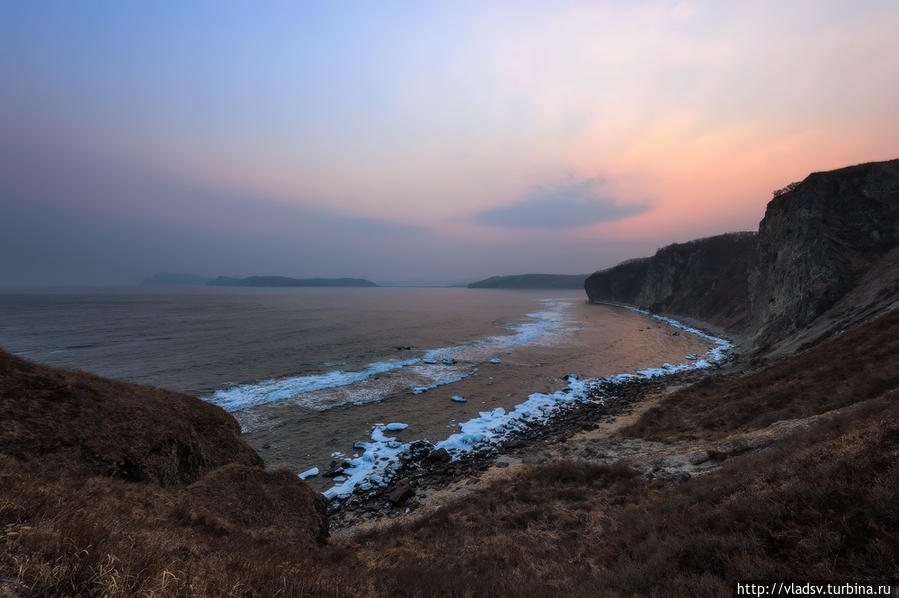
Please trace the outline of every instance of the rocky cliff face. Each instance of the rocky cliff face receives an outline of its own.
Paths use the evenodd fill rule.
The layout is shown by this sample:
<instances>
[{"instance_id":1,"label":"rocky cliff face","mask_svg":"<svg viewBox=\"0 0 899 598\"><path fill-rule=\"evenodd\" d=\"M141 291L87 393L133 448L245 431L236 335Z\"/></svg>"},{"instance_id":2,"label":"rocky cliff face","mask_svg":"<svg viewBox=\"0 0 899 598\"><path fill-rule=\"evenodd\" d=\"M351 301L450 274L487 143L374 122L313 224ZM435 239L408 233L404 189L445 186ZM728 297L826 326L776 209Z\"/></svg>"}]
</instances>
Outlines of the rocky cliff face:
<instances>
[{"instance_id":1,"label":"rocky cliff face","mask_svg":"<svg viewBox=\"0 0 899 598\"><path fill-rule=\"evenodd\" d=\"M749 336L757 350L768 353L799 350L899 305L899 159L812 174L771 201L757 233L727 234L662 248L653 257L631 261L591 275L584 283L590 301L620 301L676 315L694 317Z\"/></svg>"},{"instance_id":2,"label":"rocky cliff face","mask_svg":"<svg viewBox=\"0 0 899 598\"><path fill-rule=\"evenodd\" d=\"M658 250L653 257L630 261L592 275L584 282L589 301L613 301L634 304L656 312L665 312L698 318L732 330L744 329L748 322L749 302L747 297L749 273L757 258L756 235L750 232L725 234L680 244L674 244Z\"/></svg>"},{"instance_id":3,"label":"rocky cliff face","mask_svg":"<svg viewBox=\"0 0 899 598\"><path fill-rule=\"evenodd\" d=\"M800 331L825 314L862 282L866 274L899 244L899 160L865 164L827 172L813 173L791 190L770 201L759 227L759 257L750 277L751 299L751 324L759 346L768 345ZM867 280L865 284L883 287L883 300L896 293L895 283L885 271L877 280Z\"/></svg>"}]
</instances>

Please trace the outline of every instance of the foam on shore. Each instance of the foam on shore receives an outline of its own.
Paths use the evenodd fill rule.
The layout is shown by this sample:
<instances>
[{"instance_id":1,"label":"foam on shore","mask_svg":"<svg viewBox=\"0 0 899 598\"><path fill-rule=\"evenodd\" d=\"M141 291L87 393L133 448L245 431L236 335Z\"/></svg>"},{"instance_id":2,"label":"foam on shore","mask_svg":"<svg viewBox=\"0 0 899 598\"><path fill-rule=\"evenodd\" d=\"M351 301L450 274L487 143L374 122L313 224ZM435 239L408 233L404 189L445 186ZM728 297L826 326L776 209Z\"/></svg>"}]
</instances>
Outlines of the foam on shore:
<instances>
[{"instance_id":1,"label":"foam on shore","mask_svg":"<svg viewBox=\"0 0 899 598\"><path fill-rule=\"evenodd\" d=\"M479 413L479 417L458 424L460 431L437 443L434 448L447 450L455 461L466 454L480 451L500 443L511 432L546 422L562 408L573 403L590 400L591 389L601 384L619 384L630 380L653 378L690 370L706 368L722 360L733 346L729 341L711 335L672 319L627 306L622 306L655 318L671 326L712 341L713 345L707 350L707 359L692 359L680 364L665 363L661 367L641 369L634 373L623 373L602 378L581 380L574 374L568 375L566 388L549 394L534 393L508 413L503 407ZM383 435L384 424L376 424L373 429L370 442L357 443L356 447L366 452L350 461L344 470L345 480L324 492L328 499L339 499L350 495L357 486L363 490L388 484L392 480L395 467L403 457L409 454L414 441L404 444Z\"/></svg>"},{"instance_id":2,"label":"foam on shore","mask_svg":"<svg viewBox=\"0 0 899 598\"><path fill-rule=\"evenodd\" d=\"M319 374L265 380L255 383L236 385L213 393L211 397L205 398L230 412L244 411L264 404L297 398L304 394L363 383L381 374L398 371L413 365L421 365L414 370L415 375L429 379L428 383L412 387L413 392L417 394L464 379L478 370L470 367L449 370L438 362L469 349L493 353L536 341L564 322L571 301L541 300L547 309L525 314L525 320L508 327L514 334L492 336L459 345L435 348L425 351L422 356L403 360L389 360L370 363L362 369L354 371L333 370ZM307 406L317 409L327 409L343 404L358 404L377 401L383 398L382 389L360 388L358 393L350 391L345 398L335 401L333 396L323 401L311 400Z\"/></svg>"}]
</instances>

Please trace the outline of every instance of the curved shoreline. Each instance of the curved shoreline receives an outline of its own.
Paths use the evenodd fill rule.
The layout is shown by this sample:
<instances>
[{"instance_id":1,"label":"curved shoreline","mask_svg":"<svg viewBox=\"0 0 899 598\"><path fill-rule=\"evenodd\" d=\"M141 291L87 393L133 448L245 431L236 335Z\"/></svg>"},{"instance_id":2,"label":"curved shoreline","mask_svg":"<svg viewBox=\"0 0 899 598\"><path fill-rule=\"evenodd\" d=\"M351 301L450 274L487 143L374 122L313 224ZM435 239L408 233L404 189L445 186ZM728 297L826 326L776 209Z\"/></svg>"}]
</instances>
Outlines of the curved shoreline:
<instances>
[{"instance_id":1,"label":"curved shoreline","mask_svg":"<svg viewBox=\"0 0 899 598\"><path fill-rule=\"evenodd\" d=\"M358 444L367 451L343 466L342 470L349 478L324 492L341 527L369 519L373 512L377 518L397 512L397 503L402 503L419 488L445 485L460 477L484 471L496 457L529 443L553 436L567 437L577 431L591 427L601 419L618 414L629 405L642 398L650 388L658 389L689 378L723 362L735 345L728 340L713 335L669 317L652 314L633 306L609 303L608 305L637 312L713 342L706 353L709 357L675 365L668 363L655 367L593 379L580 380L574 375L568 376L568 387L549 394L534 393L508 413L502 408L480 413L480 417L459 424L462 431L434 444L419 440L402 443L383 435L385 424L375 424L372 433L372 442ZM376 470L374 483L365 478Z\"/></svg>"}]
</instances>

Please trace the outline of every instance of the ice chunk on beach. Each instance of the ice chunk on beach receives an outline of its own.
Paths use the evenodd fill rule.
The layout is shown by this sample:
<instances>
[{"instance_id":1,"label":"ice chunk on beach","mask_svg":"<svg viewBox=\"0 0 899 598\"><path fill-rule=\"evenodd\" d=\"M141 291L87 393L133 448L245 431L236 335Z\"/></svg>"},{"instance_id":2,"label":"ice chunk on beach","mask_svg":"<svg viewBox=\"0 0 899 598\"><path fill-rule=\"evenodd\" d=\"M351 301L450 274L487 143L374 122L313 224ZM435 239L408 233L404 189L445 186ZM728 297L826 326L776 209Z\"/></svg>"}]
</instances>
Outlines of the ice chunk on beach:
<instances>
[{"instance_id":1,"label":"ice chunk on beach","mask_svg":"<svg viewBox=\"0 0 899 598\"><path fill-rule=\"evenodd\" d=\"M501 359L495 357L489 360L489 362L493 364L497 364L501 363Z\"/></svg>"},{"instance_id":2,"label":"ice chunk on beach","mask_svg":"<svg viewBox=\"0 0 899 598\"><path fill-rule=\"evenodd\" d=\"M706 359L691 355L687 363L675 364L665 363L660 367L648 368L632 373L623 373L596 380L582 380L574 375L567 376L567 388L548 394L534 393L510 412L500 407L479 413L478 417L458 424L460 431L433 446L446 449L456 460L463 454L479 451L500 441L510 433L544 423L566 405L576 402L595 400L590 391L598 382L615 384L667 375L677 372L708 367L722 359L733 346L729 341L712 336L663 316L653 316L647 312L628 306L622 306L655 318L675 327L712 341L713 345L707 352ZM383 432L397 430L394 424L374 424L370 442L356 442L353 448L364 449L361 455L356 453L333 487L323 492L330 500L348 496L356 487L364 491L388 483L396 472L393 465L409 452L413 443L404 444L391 437L386 436ZM474 373L476 369L469 372L447 372L451 376L443 379L435 377L436 383L414 389L418 393ZM517 336L500 338L519 340L531 336L522 329ZM455 395L450 399L456 402L467 402L463 396ZM458 348L441 349L444 355ZM443 357L435 351L428 358ZM430 376L435 368L427 368Z\"/></svg>"},{"instance_id":3,"label":"ice chunk on beach","mask_svg":"<svg viewBox=\"0 0 899 598\"><path fill-rule=\"evenodd\" d=\"M409 426L404 423L394 422L386 425L386 430L391 431L397 431L405 429Z\"/></svg>"},{"instance_id":4,"label":"ice chunk on beach","mask_svg":"<svg viewBox=\"0 0 899 598\"><path fill-rule=\"evenodd\" d=\"M319 475L319 469L316 467L314 467L299 474L298 473L298 477L304 480L310 477L313 477Z\"/></svg>"},{"instance_id":5,"label":"ice chunk on beach","mask_svg":"<svg viewBox=\"0 0 899 598\"><path fill-rule=\"evenodd\" d=\"M479 417L458 424L461 430L436 445L437 448L444 448L456 457L460 454L475 451L492 442L500 439L511 431L522 428L528 423L543 423L563 405L585 399L591 385L590 381L580 380L572 374L568 379L569 392L560 391L550 394L534 393L524 402L518 405L509 413L501 407L479 413Z\"/></svg>"}]
</instances>

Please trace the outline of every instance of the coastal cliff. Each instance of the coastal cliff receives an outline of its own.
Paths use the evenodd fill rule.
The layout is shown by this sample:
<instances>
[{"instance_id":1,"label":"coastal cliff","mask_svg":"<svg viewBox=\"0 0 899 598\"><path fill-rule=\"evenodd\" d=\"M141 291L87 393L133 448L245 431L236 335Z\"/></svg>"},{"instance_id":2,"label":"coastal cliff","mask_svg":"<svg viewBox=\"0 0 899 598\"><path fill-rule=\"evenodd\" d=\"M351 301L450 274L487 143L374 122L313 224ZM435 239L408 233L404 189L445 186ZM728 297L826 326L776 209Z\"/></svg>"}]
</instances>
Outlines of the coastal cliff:
<instances>
[{"instance_id":1,"label":"coastal cliff","mask_svg":"<svg viewBox=\"0 0 899 598\"><path fill-rule=\"evenodd\" d=\"M628 261L609 269L595 273L586 279L584 285L590 301L611 301L638 305L655 312L673 313L700 319L731 330L746 328L750 305L747 299L749 271L756 259L757 246L755 233L742 232L725 234L660 248L653 257Z\"/></svg>"},{"instance_id":2,"label":"coastal cliff","mask_svg":"<svg viewBox=\"0 0 899 598\"><path fill-rule=\"evenodd\" d=\"M782 352L806 348L841 330L858 325L894 307L899 294L899 160L864 164L812 175L779 191L768 205L758 233L732 233L664 247L651 257L635 260L592 274L584 283L590 302L607 301L630 303L655 311L696 318L748 336L757 351Z\"/></svg>"},{"instance_id":3,"label":"coastal cliff","mask_svg":"<svg viewBox=\"0 0 899 598\"><path fill-rule=\"evenodd\" d=\"M820 332L851 326L885 310L899 298L899 280L895 250L899 244L899 159L886 162L870 163L810 175L800 183L790 186L769 203L759 227L758 260L750 276L751 325L757 345L769 347L792 335L805 332L817 320L828 323ZM851 292L855 299L846 305L837 305Z\"/></svg>"}]
</instances>

